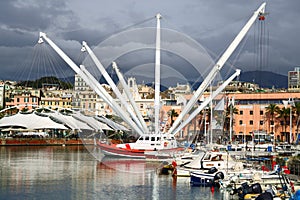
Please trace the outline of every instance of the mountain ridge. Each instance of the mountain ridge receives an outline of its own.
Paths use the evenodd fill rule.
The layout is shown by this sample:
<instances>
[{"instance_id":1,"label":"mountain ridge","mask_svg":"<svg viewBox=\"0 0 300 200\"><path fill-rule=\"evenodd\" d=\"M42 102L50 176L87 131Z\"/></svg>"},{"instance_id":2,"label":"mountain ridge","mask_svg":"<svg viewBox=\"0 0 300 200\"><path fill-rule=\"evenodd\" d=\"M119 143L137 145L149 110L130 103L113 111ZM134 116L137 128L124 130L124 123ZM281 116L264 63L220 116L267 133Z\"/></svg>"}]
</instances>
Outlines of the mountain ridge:
<instances>
[{"instance_id":1,"label":"mountain ridge","mask_svg":"<svg viewBox=\"0 0 300 200\"><path fill-rule=\"evenodd\" d=\"M287 89L288 87L288 77L284 75L279 74L268 71L245 71L247 72L242 72L238 78L239 81L250 82L256 83L257 84L262 88L283 88Z\"/></svg>"}]
</instances>

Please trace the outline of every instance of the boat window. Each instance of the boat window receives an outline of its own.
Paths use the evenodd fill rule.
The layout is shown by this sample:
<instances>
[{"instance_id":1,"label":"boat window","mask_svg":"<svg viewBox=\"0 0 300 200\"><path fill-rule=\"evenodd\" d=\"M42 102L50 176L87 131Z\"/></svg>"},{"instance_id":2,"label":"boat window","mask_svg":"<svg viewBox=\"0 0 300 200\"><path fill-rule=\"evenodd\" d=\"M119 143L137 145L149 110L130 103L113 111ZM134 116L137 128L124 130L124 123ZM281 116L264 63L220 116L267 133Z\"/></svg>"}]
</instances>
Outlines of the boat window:
<instances>
[{"instance_id":1,"label":"boat window","mask_svg":"<svg viewBox=\"0 0 300 200\"><path fill-rule=\"evenodd\" d=\"M209 154L205 156L204 160L210 160L211 155Z\"/></svg>"},{"instance_id":2,"label":"boat window","mask_svg":"<svg viewBox=\"0 0 300 200\"><path fill-rule=\"evenodd\" d=\"M222 155L217 155L213 157L212 156L212 161L221 161L222 159Z\"/></svg>"},{"instance_id":3,"label":"boat window","mask_svg":"<svg viewBox=\"0 0 300 200\"><path fill-rule=\"evenodd\" d=\"M160 141L160 137L157 137L157 141Z\"/></svg>"},{"instance_id":4,"label":"boat window","mask_svg":"<svg viewBox=\"0 0 300 200\"><path fill-rule=\"evenodd\" d=\"M151 141L155 141L155 137L151 137Z\"/></svg>"},{"instance_id":5,"label":"boat window","mask_svg":"<svg viewBox=\"0 0 300 200\"><path fill-rule=\"evenodd\" d=\"M149 136L147 136L146 135L145 140L149 140Z\"/></svg>"},{"instance_id":6,"label":"boat window","mask_svg":"<svg viewBox=\"0 0 300 200\"><path fill-rule=\"evenodd\" d=\"M143 140L144 138L142 136L137 140Z\"/></svg>"}]
</instances>

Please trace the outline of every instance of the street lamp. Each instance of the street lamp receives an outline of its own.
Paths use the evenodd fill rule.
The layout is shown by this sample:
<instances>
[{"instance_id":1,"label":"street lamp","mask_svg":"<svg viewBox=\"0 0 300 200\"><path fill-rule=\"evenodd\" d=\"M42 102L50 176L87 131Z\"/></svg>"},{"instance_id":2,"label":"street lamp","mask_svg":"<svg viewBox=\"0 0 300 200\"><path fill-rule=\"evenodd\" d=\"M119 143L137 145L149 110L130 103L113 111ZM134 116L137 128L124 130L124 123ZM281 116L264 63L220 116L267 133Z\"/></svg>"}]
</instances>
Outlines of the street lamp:
<instances>
[{"instance_id":1,"label":"street lamp","mask_svg":"<svg viewBox=\"0 0 300 200\"><path fill-rule=\"evenodd\" d=\"M243 134L243 138L244 146L245 152L247 150L246 147L247 140L246 139L246 124L240 124L244 127Z\"/></svg>"},{"instance_id":2,"label":"street lamp","mask_svg":"<svg viewBox=\"0 0 300 200\"><path fill-rule=\"evenodd\" d=\"M232 135L233 129L232 131L233 116L233 108L235 103L234 98L233 96L230 100L229 98L230 113L230 142L232 142Z\"/></svg>"},{"instance_id":3,"label":"street lamp","mask_svg":"<svg viewBox=\"0 0 300 200\"><path fill-rule=\"evenodd\" d=\"M272 128L273 138L273 145L274 147L273 146L275 152L276 141L275 132L274 131L275 125L274 124L269 126Z\"/></svg>"},{"instance_id":4,"label":"street lamp","mask_svg":"<svg viewBox=\"0 0 300 200\"><path fill-rule=\"evenodd\" d=\"M295 106L293 98L291 99L290 99L287 101L283 101L283 103L286 109L288 104L290 105L290 129L289 136L290 134L289 138L289 142L291 145L292 141L292 107L293 107Z\"/></svg>"}]
</instances>

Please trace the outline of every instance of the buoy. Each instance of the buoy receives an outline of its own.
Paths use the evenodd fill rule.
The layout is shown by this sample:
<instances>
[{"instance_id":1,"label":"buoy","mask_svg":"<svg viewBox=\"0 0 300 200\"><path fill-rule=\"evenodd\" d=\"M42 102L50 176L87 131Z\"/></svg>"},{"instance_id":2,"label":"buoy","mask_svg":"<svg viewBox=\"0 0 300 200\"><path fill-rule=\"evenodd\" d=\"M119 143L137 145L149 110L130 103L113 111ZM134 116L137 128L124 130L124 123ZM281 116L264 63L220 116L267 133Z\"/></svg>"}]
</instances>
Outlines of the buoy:
<instances>
[{"instance_id":1,"label":"buoy","mask_svg":"<svg viewBox=\"0 0 300 200\"><path fill-rule=\"evenodd\" d=\"M214 186L211 186L211 191L213 194L215 190Z\"/></svg>"}]
</instances>

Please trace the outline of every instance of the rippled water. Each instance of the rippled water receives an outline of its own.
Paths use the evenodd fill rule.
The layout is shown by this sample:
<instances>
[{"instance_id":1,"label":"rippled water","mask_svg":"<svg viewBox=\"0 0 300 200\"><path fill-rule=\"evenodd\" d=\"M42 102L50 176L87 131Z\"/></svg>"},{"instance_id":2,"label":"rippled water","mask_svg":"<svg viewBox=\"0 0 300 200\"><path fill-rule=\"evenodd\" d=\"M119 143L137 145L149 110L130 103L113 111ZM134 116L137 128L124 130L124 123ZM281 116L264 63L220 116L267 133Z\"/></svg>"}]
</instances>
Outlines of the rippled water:
<instances>
[{"instance_id":1,"label":"rippled water","mask_svg":"<svg viewBox=\"0 0 300 200\"><path fill-rule=\"evenodd\" d=\"M130 200L143 199L224 199L217 189L213 194L209 188L199 187L190 187L188 178L182 178L174 179L170 176L157 175L155 169L160 163L127 160L105 159L100 162L83 146L69 146L65 147L59 146L43 146L39 147L27 146L13 146L9 147L0 147L0 199L86 199L126 199ZM93 152L96 156L98 152Z\"/></svg>"}]
</instances>

